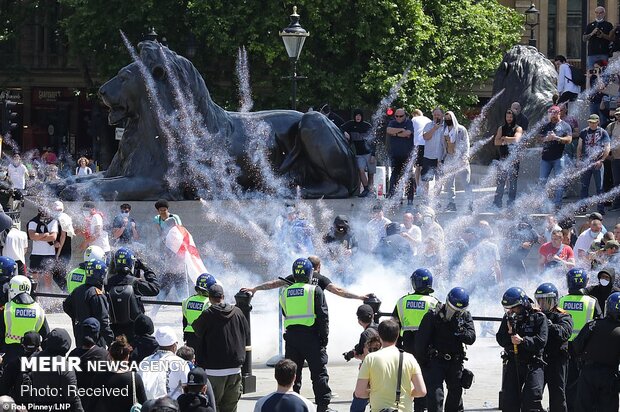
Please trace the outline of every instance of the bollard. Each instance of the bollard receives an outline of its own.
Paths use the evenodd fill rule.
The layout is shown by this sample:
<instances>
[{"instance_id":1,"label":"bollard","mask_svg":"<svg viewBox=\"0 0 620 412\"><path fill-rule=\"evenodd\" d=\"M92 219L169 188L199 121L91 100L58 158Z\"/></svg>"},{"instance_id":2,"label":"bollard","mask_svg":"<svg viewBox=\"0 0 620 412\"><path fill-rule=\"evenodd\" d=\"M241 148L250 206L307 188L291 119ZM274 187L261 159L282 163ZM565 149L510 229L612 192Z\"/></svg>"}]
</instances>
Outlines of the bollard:
<instances>
[{"instance_id":1,"label":"bollard","mask_svg":"<svg viewBox=\"0 0 620 412\"><path fill-rule=\"evenodd\" d=\"M246 354L244 363L241 368L242 378L243 394L256 392L256 376L252 375L252 358L251 335L250 336L250 341L246 349ZM236 306L242 311L247 320L249 326L251 326L250 317L250 313L252 309L251 302L252 296L250 293L239 291L234 297L236 302Z\"/></svg>"},{"instance_id":2,"label":"bollard","mask_svg":"<svg viewBox=\"0 0 620 412\"><path fill-rule=\"evenodd\" d=\"M379 323L380 314L379 310L382 302L373 294L370 294L368 298L366 298L363 302L364 304L368 304L373 309L374 315L374 321L375 323Z\"/></svg>"}]
</instances>

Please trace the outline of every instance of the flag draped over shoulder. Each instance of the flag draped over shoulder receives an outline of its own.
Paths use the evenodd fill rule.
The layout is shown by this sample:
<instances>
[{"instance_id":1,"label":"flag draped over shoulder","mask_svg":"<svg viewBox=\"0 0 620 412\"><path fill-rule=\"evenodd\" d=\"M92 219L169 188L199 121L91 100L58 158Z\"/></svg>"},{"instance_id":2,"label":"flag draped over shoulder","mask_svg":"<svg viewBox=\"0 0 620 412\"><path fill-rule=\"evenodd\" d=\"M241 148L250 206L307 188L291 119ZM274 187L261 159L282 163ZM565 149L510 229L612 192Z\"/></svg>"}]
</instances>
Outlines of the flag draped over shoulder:
<instances>
[{"instance_id":1,"label":"flag draped over shoulder","mask_svg":"<svg viewBox=\"0 0 620 412\"><path fill-rule=\"evenodd\" d=\"M185 227L178 225L174 225L169 231L166 236L165 241L166 246L180 258L184 261L185 270L191 281L191 282L195 284L197 277L201 274L207 272L194 241L193 237Z\"/></svg>"}]
</instances>

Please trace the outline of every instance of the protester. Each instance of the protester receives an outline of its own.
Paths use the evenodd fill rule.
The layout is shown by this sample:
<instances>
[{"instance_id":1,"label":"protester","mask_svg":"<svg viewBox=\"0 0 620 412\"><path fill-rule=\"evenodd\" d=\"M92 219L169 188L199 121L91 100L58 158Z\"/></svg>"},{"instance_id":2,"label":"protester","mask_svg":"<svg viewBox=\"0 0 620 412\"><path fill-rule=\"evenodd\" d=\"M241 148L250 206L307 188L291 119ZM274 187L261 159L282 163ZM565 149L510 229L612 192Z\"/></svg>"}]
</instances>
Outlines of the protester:
<instances>
[{"instance_id":1,"label":"protester","mask_svg":"<svg viewBox=\"0 0 620 412\"><path fill-rule=\"evenodd\" d=\"M275 366L275 378L277 382L277 390L259 399L255 405L254 412L273 412L277 411L296 412L308 412L316 410L314 405L308 400L292 390L296 375L297 369L297 365L292 361L288 359L281 359Z\"/></svg>"}]
</instances>

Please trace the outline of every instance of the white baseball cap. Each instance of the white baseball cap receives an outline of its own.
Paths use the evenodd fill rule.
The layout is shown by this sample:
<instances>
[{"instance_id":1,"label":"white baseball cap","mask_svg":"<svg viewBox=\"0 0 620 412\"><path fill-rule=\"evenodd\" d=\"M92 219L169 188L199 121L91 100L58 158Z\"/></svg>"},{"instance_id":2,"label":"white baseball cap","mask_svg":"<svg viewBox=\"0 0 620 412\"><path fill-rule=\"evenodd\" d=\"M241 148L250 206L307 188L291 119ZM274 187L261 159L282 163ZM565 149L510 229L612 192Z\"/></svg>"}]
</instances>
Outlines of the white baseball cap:
<instances>
[{"instance_id":1,"label":"white baseball cap","mask_svg":"<svg viewBox=\"0 0 620 412\"><path fill-rule=\"evenodd\" d=\"M176 343L178 343L178 339L177 335L173 329L173 328L168 326L164 326L157 329L155 333L155 338L159 346L164 347L172 346Z\"/></svg>"}]
</instances>

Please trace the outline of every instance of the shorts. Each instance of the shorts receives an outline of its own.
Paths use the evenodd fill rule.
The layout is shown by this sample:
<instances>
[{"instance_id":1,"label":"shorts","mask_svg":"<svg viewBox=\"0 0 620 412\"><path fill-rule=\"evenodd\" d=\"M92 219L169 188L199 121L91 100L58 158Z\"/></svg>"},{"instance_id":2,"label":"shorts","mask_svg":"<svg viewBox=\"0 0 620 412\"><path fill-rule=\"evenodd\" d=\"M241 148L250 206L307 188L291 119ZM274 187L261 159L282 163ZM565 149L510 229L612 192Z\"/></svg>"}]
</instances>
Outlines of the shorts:
<instances>
[{"instance_id":1,"label":"shorts","mask_svg":"<svg viewBox=\"0 0 620 412\"><path fill-rule=\"evenodd\" d=\"M377 165L376 160L372 163L371 160L372 155L371 154L367 154L365 155L356 155L356 164L357 162L358 169L367 171L370 174L375 174L376 172L376 167Z\"/></svg>"},{"instance_id":2,"label":"shorts","mask_svg":"<svg viewBox=\"0 0 620 412\"><path fill-rule=\"evenodd\" d=\"M438 159L430 159L423 157L422 160L421 181L430 181L434 179L437 173L438 163Z\"/></svg>"},{"instance_id":3,"label":"shorts","mask_svg":"<svg viewBox=\"0 0 620 412\"><path fill-rule=\"evenodd\" d=\"M56 260L54 255L30 255L30 263L29 267L32 272L41 272L50 271L54 268Z\"/></svg>"},{"instance_id":4,"label":"shorts","mask_svg":"<svg viewBox=\"0 0 620 412\"><path fill-rule=\"evenodd\" d=\"M424 156L424 150L425 146L423 145L418 145L417 148L417 156L415 162L415 166L417 167L421 167L423 166L423 162L422 160Z\"/></svg>"}]
</instances>

